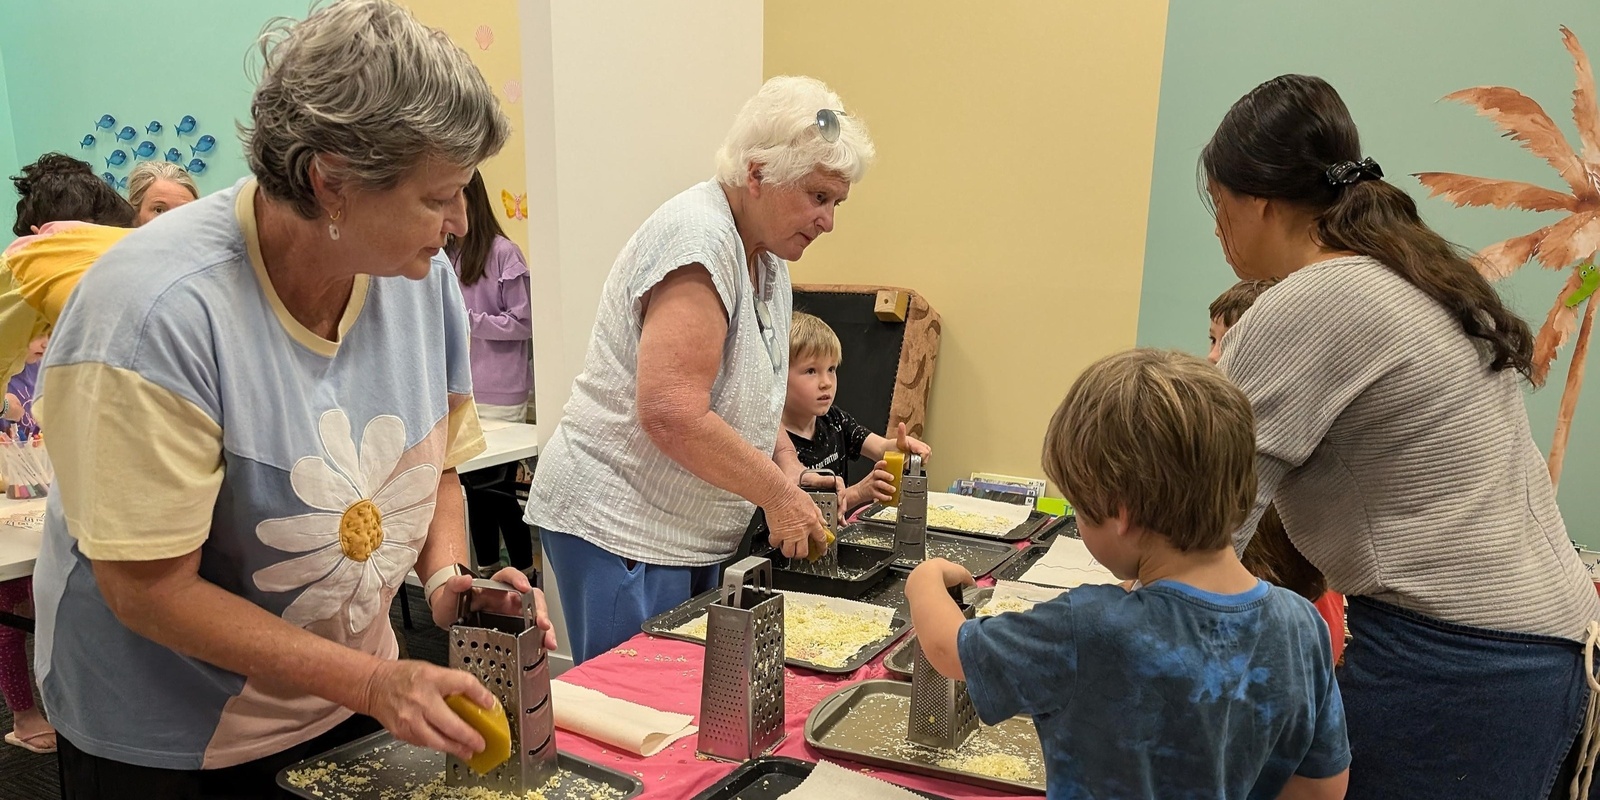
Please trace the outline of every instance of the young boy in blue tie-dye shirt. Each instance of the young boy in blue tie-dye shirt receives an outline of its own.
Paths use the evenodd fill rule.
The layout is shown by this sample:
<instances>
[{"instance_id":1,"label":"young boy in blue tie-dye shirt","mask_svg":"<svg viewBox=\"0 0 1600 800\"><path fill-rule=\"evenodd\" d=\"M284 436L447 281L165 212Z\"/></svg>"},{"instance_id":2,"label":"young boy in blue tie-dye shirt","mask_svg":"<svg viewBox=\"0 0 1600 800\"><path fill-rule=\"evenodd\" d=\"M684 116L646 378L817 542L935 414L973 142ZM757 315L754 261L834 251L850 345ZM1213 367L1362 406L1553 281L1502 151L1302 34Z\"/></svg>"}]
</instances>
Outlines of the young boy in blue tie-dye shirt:
<instances>
[{"instance_id":1,"label":"young boy in blue tie-dye shirt","mask_svg":"<svg viewBox=\"0 0 1600 800\"><path fill-rule=\"evenodd\" d=\"M1083 585L1031 610L966 621L945 589L973 582L967 570L939 558L926 562L910 575L906 589L917 633L930 663L948 677L965 680L981 719L990 725L1018 714L1032 715L1044 747L1049 798L1342 798L1347 784L1350 756L1326 627L1309 601L1251 576L1235 555L1233 537L1252 505L1256 490L1254 424L1248 399L1211 365L1190 355L1145 349L1110 356L1090 367L1074 384L1049 426L1044 449L1045 472L1073 504L1084 544L1099 562L1135 587Z\"/></svg>"}]
</instances>

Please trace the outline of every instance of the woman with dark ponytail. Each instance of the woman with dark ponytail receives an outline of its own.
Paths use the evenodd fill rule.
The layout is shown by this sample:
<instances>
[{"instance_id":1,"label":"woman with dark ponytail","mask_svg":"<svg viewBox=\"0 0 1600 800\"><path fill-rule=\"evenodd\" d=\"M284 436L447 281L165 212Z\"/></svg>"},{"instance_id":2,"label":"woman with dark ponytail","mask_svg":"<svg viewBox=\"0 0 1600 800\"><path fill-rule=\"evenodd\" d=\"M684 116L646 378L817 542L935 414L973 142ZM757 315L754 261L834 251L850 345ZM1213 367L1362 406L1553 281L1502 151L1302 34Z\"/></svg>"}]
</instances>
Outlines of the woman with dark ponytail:
<instances>
[{"instance_id":1,"label":"woman with dark ponytail","mask_svg":"<svg viewBox=\"0 0 1600 800\"><path fill-rule=\"evenodd\" d=\"M1363 153L1354 122L1336 90L1319 78L1287 74L1256 87L1230 109L1200 158L1226 260L1241 279L1283 279L1226 334L1219 366L1250 396L1257 415L1259 485L1256 512L1239 533L1241 549L1268 503L1276 503L1293 544L1348 598L1352 639L1340 676L1353 755L1349 798L1539 798L1589 795L1574 773L1593 761L1588 734L1596 725L1583 656L1600 609L1592 582L1570 544L1543 460L1530 434L1520 381L1529 373L1533 336L1462 252L1426 225L1408 194L1384 180L1381 165Z\"/></svg>"}]
</instances>

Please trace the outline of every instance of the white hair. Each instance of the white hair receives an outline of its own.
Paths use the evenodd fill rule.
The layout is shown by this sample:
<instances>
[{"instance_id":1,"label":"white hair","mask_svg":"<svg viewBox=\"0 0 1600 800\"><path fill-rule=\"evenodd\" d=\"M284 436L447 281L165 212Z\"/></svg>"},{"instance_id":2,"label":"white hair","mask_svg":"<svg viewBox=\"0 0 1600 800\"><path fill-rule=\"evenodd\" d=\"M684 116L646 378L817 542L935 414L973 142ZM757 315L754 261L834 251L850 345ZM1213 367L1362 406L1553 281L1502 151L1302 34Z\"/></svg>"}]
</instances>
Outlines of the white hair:
<instances>
[{"instance_id":1,"label":"white hair","mask_svg":"<svg viewBox=\"0 0 1600 800\"><path fill-rule=\"evenodd\" d=\"M758 92L743 105L716 156L716 177L720 184L731 187L745 185L750 163L760 165L762 182L782 186L792 185L818 168L839 175L852 184L860 182L876 153L865 124L859 117L849 114L840 97L818 79L802 76L777 76L767 80ZM825 141L816 122L818 110L828 109L837 113L841 132L836 142Z\"/></svg>"}]
</instances>

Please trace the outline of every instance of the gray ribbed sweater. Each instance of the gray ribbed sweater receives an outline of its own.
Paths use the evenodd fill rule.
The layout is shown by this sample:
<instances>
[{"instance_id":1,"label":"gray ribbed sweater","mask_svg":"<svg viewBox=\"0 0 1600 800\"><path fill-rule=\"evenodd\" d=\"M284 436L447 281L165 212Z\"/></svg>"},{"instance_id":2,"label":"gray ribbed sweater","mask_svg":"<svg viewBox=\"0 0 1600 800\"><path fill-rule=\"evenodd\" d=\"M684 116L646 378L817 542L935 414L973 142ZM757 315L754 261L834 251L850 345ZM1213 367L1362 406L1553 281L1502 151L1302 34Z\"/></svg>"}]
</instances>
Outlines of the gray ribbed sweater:
<instances>
[{"instance_id":1,"label":"gray ribbed sweater","mask_svg":"<svg viewBox=\"0 0 1600 800\"><path fill-rule=\"evenodd\" d=\"M1568 539L1543 458L1532 438L1516 372L1489 372L1486 357L1437 303L1374 259L1348 256L1306 266L1266 293L1225 336L1221 367L1252 401L1257 419L1259 488L1255 511L1237 539L1242 549L1268 503L1275 501L1293 543L1342 594L1367 596L1448 621L1491 629L1544 634L1582 641L1588 621L1600 618L1600 599Z\"/></svg>"}]
</instances>

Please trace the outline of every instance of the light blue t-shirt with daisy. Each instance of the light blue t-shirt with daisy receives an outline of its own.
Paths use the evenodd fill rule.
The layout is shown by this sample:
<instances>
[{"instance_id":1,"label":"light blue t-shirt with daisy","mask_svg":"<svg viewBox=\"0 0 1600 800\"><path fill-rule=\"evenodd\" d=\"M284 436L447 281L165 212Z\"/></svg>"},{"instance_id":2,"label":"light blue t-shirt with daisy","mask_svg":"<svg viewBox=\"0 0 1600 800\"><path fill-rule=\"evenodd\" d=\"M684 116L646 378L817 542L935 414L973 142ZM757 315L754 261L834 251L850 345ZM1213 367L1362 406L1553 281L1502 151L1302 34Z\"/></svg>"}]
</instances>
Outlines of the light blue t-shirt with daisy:
<instances>
[{"instance_id":1,"label":"light blue t-shirt with daisy","mask_svg":"<svg viewBox=\"0 0 1600 800\"><path fill-rule=\"evenodd\" d=\"M57 474L35 576L38 675L51 721L80 751L158 769L228 767L284 750L329 730L352 713L320 697L290 695L161 646L130 631L111 613L97 585L90 560L157 560L200 552L199 576L301 629L364 652L393 659L397 646L386 611L429 533L441 474L484 449L471 394L466 313L451 266L439 256L425 279L357 277L334 343L318 336L289 315L266 275L255 227L256 182L249 180L175 210L125 238L87 271L58 323L45 364L40 416Z\"/></svg>"}]
</instances>

